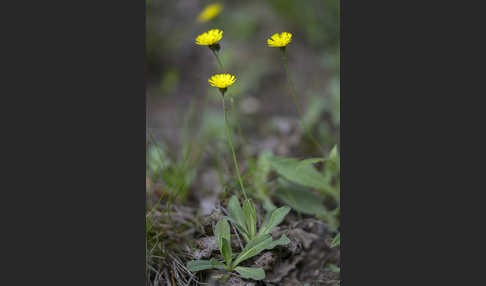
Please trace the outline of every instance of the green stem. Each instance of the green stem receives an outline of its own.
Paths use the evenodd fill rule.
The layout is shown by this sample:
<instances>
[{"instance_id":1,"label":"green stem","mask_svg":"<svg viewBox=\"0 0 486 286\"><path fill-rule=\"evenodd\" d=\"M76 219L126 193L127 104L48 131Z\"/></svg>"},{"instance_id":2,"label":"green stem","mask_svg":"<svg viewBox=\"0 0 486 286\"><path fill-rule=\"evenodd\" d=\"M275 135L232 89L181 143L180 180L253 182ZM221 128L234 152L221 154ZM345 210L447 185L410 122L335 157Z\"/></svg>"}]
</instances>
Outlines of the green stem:
<instances>
[{"instance_id":1,"label":"green stem","mask_svg":"<svg viewBox=\"0 0 486 286\"><path fill-rule=\"evenodd\" d=\"M286 53L284 47L283 49L281 48L283 62L286 73L287 78L291 89L291 93L295 103L303 130L307 134L309 138L316 146L322 153L324 153L322 148L321 146L311 133L309 129L307 128L306 127L303 118L302 110L301 109L300 104L293 81L292 80L289 72Z\"/></svg>"},{"instance_id":2,"label":"green stem","mask_svg":"<svg viewBox=\"0 0 486 286\"><path fill-rule=\"evenodd\" d=\"M245 200L247 199L247 196L243 183L240 173L237 160L232 138L230 127L227 117L227 112L225 102L224 95L222 92L222 101L223 105L224 117L227 133L228 140L232 153L235 167L239 181Z\"/></svg>"}]
</instances>

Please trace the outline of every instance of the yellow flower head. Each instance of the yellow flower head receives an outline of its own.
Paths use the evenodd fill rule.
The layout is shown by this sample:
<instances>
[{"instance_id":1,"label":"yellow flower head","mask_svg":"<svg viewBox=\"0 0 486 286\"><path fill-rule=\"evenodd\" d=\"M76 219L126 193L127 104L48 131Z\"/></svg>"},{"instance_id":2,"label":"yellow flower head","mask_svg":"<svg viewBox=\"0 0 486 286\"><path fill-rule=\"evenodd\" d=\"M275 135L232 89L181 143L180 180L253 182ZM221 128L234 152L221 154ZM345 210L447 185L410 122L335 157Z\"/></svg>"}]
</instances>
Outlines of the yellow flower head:
<instances>
[{"instance_id":1,"label":"yellow flower head","mask_svg":"<svg viewBox=\"0 0 486 286\"><path fill-rule=\"evenodd\" d=\"M213 75L208 81L210 84L212 86L220 88L227 88L227 87L232 85L236 80L235 76L230 74L215 74L217 75Z\"/></svg>"},{"instance_id":2,"label":"yellow flower head","mask_svg":"<svg viewBox=\"0 0 486 286\"><path fill-rule=\"evenodd\" d=\"M287 32L282 32L281 34L277 33L275 34L269 39L267 41L269 47L284 47L288 45L291 42L292 34Z\"/></svg>"},{"instance_id":3,"label":"yellow flower head","mask_svg":"<svg viewBox=\"0 0 486 286\"><path fill-rule=\"evenodd\" d=\"M221 12L222 8L222 5L219 3L214 3L216 4L211 4L205 7L201 13L199 15L197 19L198 22L206 22L212 19L217 16Z\"/></svg>"},{"instance_id":4,"label":"yellow flower head","mask_svg":"<svg viewBox=\"0 0 486 286\"><path fill-rule=\"evenodd\" d=\"M217 29L213 29L196 37L196 44L201 45L208 45L208 46L216 44L217 42L221 40L223 35L223 31Z\"/></svg>"}]
</instances>

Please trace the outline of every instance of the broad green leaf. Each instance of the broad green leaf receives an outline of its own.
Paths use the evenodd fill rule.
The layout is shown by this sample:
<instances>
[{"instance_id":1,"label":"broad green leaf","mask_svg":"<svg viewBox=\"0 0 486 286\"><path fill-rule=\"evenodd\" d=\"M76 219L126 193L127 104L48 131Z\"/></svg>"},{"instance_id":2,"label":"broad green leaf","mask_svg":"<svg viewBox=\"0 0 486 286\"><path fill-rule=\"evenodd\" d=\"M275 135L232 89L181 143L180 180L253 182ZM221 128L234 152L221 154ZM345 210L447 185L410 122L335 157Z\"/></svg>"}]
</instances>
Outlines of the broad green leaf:
<instances>
[{"instance_id":1,"label":"broad green leaf","mask_svg":"<svg viewBox=\"0 0 486 286\"><path fill-rule=\"evenodd\" d=\"M280 245L285 245L291 242L285 234L283 234L278 240L272 241L272 243L265 249L269 250L272 249L277 246Z\"/></svg>"},{"instance_id":2,"label":"broad green leaf","mask_svg":"<svg viewBox=\"0 0 486 286\"><path fill-rule=\"evenodd\" d=\"M246 224L248 230L249 238L252 239L255 237L256 233L256 211L255 207L252 202L248 199L243 203L243 213L245 218Z\"/></svg>"},{"instance_id":3,"label":"broad green leaf","mask_svg":"<svg viewBox=\"0 0 486 286\"><path fill-rule=\"evenodd\" d=\"M230 241L225 238L222 238L222 249L221 253L226 262L227 266L231 265L232 259L232 250Z\"/></svg>"},{"instance_id":4,"label":"broad green leaf","mask_svg":"<svg viewBox=\"0 0 486 286\"><path fill-rule=\"evenodd\" d=\"M301 165L298 160L291 158L285 158L273 157L271 161L271 165L274 170L280 175L290 181L304 186L310 187L324 191L329 192L330 187L325 177L319 172L315 168L312 164L307 164Z\"/></svg>"},{"instance_id":5,"label":"broad green leaf","mask_svg":"<svg viewBox=\"0 0 486 286\"><path fill-rule=\"evenodd\" d=\"M248 243L243 250L234 261L233 264L233 268L243 261L252 257L258 254L262 251L266 249L272 244L272 239L270 235L265 235L261 236L258 236L253 240Z\"/></svg>"},{"instance_id":6,"label":"broad green leaf","mask_svg":"<svg viewBox=\"0 0 486 286\"><path fill-rule=\"evenodd\" d=\"M187 263L187 267L190 271L195 272L203 270L205 270L213 268L213 263L212 265L211 261L205 260L192 260Z\"/></svg>"},{"instance_id":7,"label":"broad green leaf","mask_svg":"<svg viewBox=\"0 0 486 286\"><path fill-rule=\"evenodd\" d=\"M214 231L215 238L219 249L222 254L223 252L223 238L227 240L227 241L231 241L230 236L230 228L228 223L226 219L222 218L216 225Z\"/></svg>"},{"instance_id":8,"label":"broad green leaf","mask_svg":"<svg viewBox=\"0 0 486 286\"><path fill-rule=\"evenodd\" d=\"M326 161L326 159L324 158L311 158L303 160L302 159L299 163L299 166L296 168L299 168L306 165L309 165L317 163Z\"/></svg>"},{"instance_id":9,"label":"broad green leaf","mask_svg":"<svg viewBox=\"0 0 486 286\"><path fill-rule=\"evenodd\" d=\"M213 268L223 270L229 269L228 268L226 265L219 261L213 258L210 261Z\"/></svg>"},{"instance_id":10,"label":"broad green leaf","mask_svg":"<svg viewBox=\"0 0 486 286\"><path fill-rule=\"evenodd\" d=\"M331 248L332 248L336 246L340 245L340 233L338 233L331 243Z\"/></svg>"},{"instance_id":11,"label":"broad green leaf","mask_svg":"<svg viewBox=\"0 0 486 286\"><path fill-rule=\"evenodd\" d=\"M257 234L261 235L268 234L272 231L272 229L281 223L290 210L290 207L285 206L277 209L273 210L268 218L264 223L260 229L259 233Z\"/></svg>"},{"instance_id":12,"label":"broad green leaf","mask_svg":"<svg viewBox=\"0 0 486 286\"><path fill-rule=\"evenodd\" d=\"M306 214L314 215L319 216L323 216L328 213L323 203L323 198L300 186L293 184L279 178L278 182L278 186L277 190L275 194L277 198L297 211Z\"/></svg>"},{"instance_id":13,"label":"broad green leaf","mask_svg":"<svg viewBox=\"0 0 486 286\"><path fill-rule=\"evenodd\" d=\"M229 215L234 223L239 225L246 230L245 218L243 212L242 207L241 209L240 203L237 197L236 196L232 196L228 204L228 211Z\"/></svg>"},{"instance_id":14,"label":"broad green leaf","mask_svg":"<svg viewBox=\"0 0 486 286\"><path fill-rule=\"evenodd\" d=\"M235 268L235 271L239 273L242 277L249 279L257 280L261 280L265 278L265 273L263 269L261 268L257 268L243 267L239 266Z\"/></svg>"}]
</instances>

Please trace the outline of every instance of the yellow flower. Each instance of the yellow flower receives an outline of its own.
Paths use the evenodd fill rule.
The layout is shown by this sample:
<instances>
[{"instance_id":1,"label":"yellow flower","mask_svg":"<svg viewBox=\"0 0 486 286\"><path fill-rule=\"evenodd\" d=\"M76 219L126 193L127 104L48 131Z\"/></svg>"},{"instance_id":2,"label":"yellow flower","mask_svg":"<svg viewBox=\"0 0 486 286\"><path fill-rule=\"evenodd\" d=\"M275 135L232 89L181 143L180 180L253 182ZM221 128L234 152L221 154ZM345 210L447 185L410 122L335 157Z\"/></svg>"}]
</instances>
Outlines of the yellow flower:
<instances>
[{"instance_id":1,"label":"yellow flower","mask_svg":"<svg viewBox=\"0 0 486 286\"><path fill-rule=\"evenodd\" d=\"M205 7L201 13L199 15L197 19L198 22L206 22L212 19L217 16L221 12L222 8L222 5L219 3L214 3L216 4L211 4Z\"/></svg>"},{"instance_id":2,"label":"yellow flower","mask_svg":"<svg viewBox=\"0 0 486 286\"><path fill-rule=\"evenodd\" d=\"M224 89L225 88L232 85L236 80L235 76L230 74L215 74L217 75L213 75L208 81L210 84L212 86Z\"/></svg>"},{"instance_id":3,"label":"yellow flower","mask_svg":"<svg viewBox=\"0 0 486 286\"><path fill-rule=\"evenodd\" d=\"M276 33L269 39L267 41L269 47L284 47L288 45L291 42L292 34L287 32L283 32L280 34Z\"/></svg>"},{"instance_id":4,"label":"yellow flower","mask_svg":"<svg viewBox=\"0 0 486 286\"><path fill-rule=\"evenodd\" d=\"M208 46L216 44L217 42L221 40L223 35L223 31L217 29L213 29L198 36L197 36L196 40L196 44L201 45L208 45Z\"/></svg>"}]
</instances>

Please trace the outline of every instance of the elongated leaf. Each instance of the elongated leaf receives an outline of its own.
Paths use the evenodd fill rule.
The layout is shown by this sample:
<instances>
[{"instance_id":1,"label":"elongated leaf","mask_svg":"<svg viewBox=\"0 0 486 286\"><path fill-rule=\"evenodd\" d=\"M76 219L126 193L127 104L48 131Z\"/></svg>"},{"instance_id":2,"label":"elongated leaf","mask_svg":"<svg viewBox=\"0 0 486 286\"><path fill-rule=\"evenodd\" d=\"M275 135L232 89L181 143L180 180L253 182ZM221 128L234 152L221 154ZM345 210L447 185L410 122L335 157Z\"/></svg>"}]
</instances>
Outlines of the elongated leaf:
<instances>
[{"instance_id":1,"label":"elongated leaf","mask_svg":"<svg viewBox=\"0 0 486 286\"><path fill-rule=\"evenodd\" d=\"M267 234L268 235L260 235L255 238L246 244L244 250L249 249L262 242L270 238L272 238L271 235Z\"/></svg>"},{"instance_id":2,"label":"elongated leaf","mask_svg":"<svg viewBox=\"0 0 486 286\"><path fill-rule=\"evenodd\" d=\"M285 158L273 157L271 161L271 165L274 170L280 175L292 182L305 186L325 191L329 191L330 187L325 177L321 173L316 170L312 164L307 164L301 165L298 160L291 158Z\"/></svg>"},{"instance_id":3,"label":"elongated leaf","mask_svg":"<svg viewBox=\"0 0 486 286\"><path fill-rule=\"evenodd\" d=\"M332 162L338 163L340 158L339 157L339 153L337 145L336 144L330 152L329 155L329 160L334 161Z\"/></svg>"},{"instance_id":4,"label":"elongated leaf","mask_svg":"<svg viewBox=\"0 0 486 286\"><path fill-rule=\"evenodd\" d=\"M339 172L340 170L340 161L339 152L337 146L338 145L335 145L329 154L329 160L328 158L329 164L328 169L332 170L330 171L335 171Z\"/></svg>"},{"instance_id":5,"label":"elongated leaf","mask_svg":"<svg viewBox=\"0 0 486 286\"><path fill-rule=\"evenodd\" d=\"M213 268L213 263L212 265L211 261L205 260L192 260L187 263L187 267L190 271L195 272L203 270L205 270Z\"/></svg>"},{"instance_id":6,"label":"elongated leaf","mask_svg":"<svg viewBox=\"0 0 486 286\"><path fill-rule=\"evenodd\" d=\"M331 248L332 248L336 246L340 245L340 233L338 233L331 243Z\"/></svg>"},{"instance_id":7,"label":"elongated leaf","mask_svg":"<svg viewBox=\"0 0 486 286\"><path fill-rule=\"evenodd\" d=\"M278 240L272 241L272 243L265 249L269 250L272 249L277 246L280 245L285 245L289 243L290 243L290 241L286 235L284 233Z\"/></svg>"},{"instance_id":8,"label":"elongated leaf","mask_svg":"<svg viewBox=\"0 0 486 286\"><path fill-rule=\"evenodd\" d=\"M258 254L262 251L266 249L272 244L272 239L270 235L264 235L262 236L257 236L254 240L249 242L238 256L233 263L233 268L243 261L252 257Z\"/></svg>"},{"instance_id":9,"label":"elongated leaf","mask_svg":"<svg viewBox=\"0 0 486 286\"><path fill-rule=\"evenodd\" d=\"M210 261L213 268L216 269L225 270L229 268L226 265L219 261L213 258Z\"/></svg>"},{"instance_id":10,"label":"elongated leaf","mask_svg":"<svg viewBox=\"0 0 486 286\"><path fill-rule=\"evenodd\" d=\"M227 266L231 265L232 259L232 250L230 241L225 238L222 238L222 249L221 253L226 262Z\"/></svg>"},{"instance_id":11,"label":"elongated leaf","mask_svg":"<svg viewBox=\"0 0 486 286\"><path fill-rule=\"evenodd\" d=\"M326 268L334 272L338 273L340 272L340 268L335 265L331 264L328 264Z\"/></svg>"},{"instance_id":12,"label":"elongated leaf","mask_svg":"<svg viewBox=\"0 0 486 286\"><path fill-rule=\"evenodd\" d=\"M228 209L229 215L234 223L239 225L246 230L245 218L243 212L242 207L241 209L240 203L237 197L236 196L232 196L228 204Z\"/></svg>"},{"instance_id":13,"label":"elongated leaf","mask_svg":"<svg viewBox=\"0 0 486 286\"><path fill-rule=\"evenodd\" d=\"M252 239L255 237L256 233L256 211L255 207L252 202L248 199L243 203L243 213L245 218L246 224L248 230L249 238Z\"/></svg>"},{"instance_id":14,"label":"elongated leaf","mask_svg":"<svg viewBox=\"0 0 486 286\"><path fill-rule=\"evenodd\" d=\"M286 206L273 210L268 218L268 220L264 222L264 223L260 229L258 235L262 235L269 234L272 230L275 227L281 223L290 210L290 207Z\"/></svg>"},{"instance_id":15,"label":"elongated leaf","mask_svg":"<svg viewBox=\"0 0 486 286\"><path fill-rule=\"evenodd\" d=\"M267 234L263 235L259 235L253 239L245 245L245 248L243 248L243 252L244 251L251 248L260 243L270 238L271 240L272 236L270 234Z\"/></svg>"},{"instance_id":16,"label":"elongated leaf","mask_svg":"<svg viewBox=\"0 0 486 286\"><path fill-rule=\"evenodd\" d=\"M228 223L226 219L222 218L216 225L214 231L214 233L218 247L221 253L223 253L223 239L226 239L227 241L231 241L230 236L230 228Z\"/></svg>"},{"instance_id":17,"label":"elongated leaf","mask_svg":"<svg viewBox=\"0 0 486 286\"><path fill-rule=\"evenodd\" d=\"M235 271L239 273L242 277L249 279L257 280L261 280L265 278L265 273L263 269L264 268L257 268L243 267L239 266L235 268Z\"/></svg>"}]
</instances>

